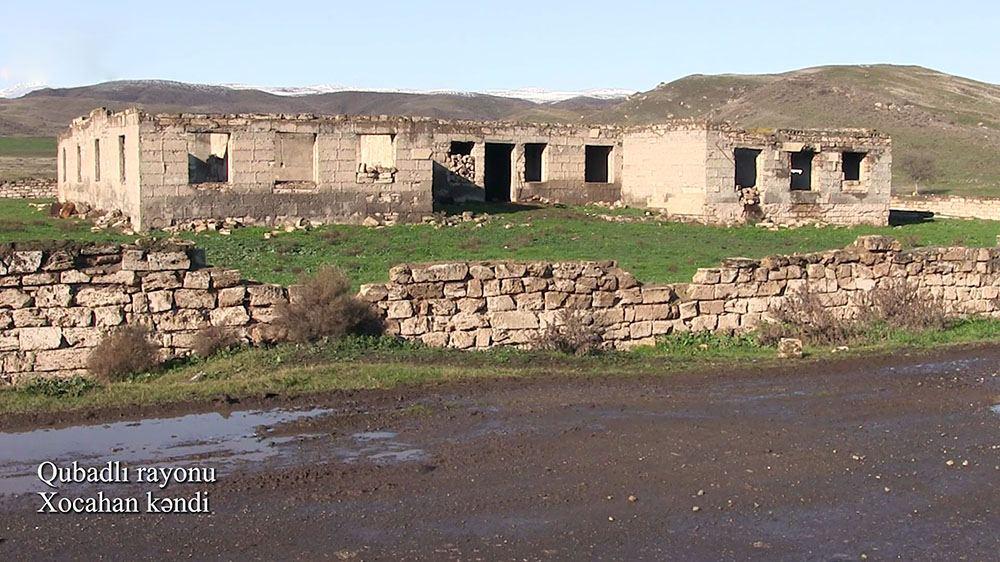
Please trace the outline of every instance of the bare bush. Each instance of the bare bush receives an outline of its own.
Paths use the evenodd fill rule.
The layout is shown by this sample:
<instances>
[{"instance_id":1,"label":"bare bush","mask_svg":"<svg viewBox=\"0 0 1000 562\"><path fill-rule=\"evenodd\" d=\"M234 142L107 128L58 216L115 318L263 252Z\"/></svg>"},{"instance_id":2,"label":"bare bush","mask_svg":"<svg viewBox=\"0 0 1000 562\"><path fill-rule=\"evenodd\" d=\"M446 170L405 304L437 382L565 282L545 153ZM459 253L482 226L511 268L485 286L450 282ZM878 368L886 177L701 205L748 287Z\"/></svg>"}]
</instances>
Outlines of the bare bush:
<instances>
[{"instance_id":1,"label":"bare bush","mask_svg":"<svg viewBox=\"0 0 1000 562\"><path fill-rule=\"evenodd\" d=\"M758 336L761 342L767 345L777 344L781 338L797 338L814 344L839 344L855 339L863 332L863 326L855 319L839 317L824 303L820 295L802 289L788 296L780 307L770 312L774 322L763 323L758 329Z\"/></svg>"},{"instance_id":2,"label":"bare bush","mask_svg":"<svg viewBox=\"0 0 1000 562\"><path fill-rule=\"evenodd\" d=\"M319 270L312 276L302 278L291 302L279 306L275 325L284 331L290 341L302 343L325 339L336 339L348 334L377 335L382 331L381 321L368 304L356 298L351 292L351 282L340 270L330 267Z\"/></svg>"},{"instance_id":3,"label":"bare bush","mask_svg":"<svg viewBox=\"0 0 1000 562\"><path fill-rule=\"evenodd\" d=\"M133 325L120 328L110 333L93 349L88 358L87 367L92 374L102 380L109 381L120 381L131 375L157 370L161 363L159 348L150 340L147 329L142 326Z\"/></svg>"},{"instance_id":4,"label":"bare bush","mask_svg":"<svg viewBox=\"0 0 1000 562\"><path fill-rule=\"evenodd\" d=\"M857 313L853 316L839 315L824 305L822 295L801 290L789 296L782 305L771 313L774 321L762 324L758 329L758 337L761 342L768 345L776 344L781 338L798 338L810 343L823 345L848 343L860 339L877 327L908 330L926 330L947 328L950 324L942 300L923 294L911 285L901 282L882 285L860 296L855 304Z\"/></svg>"},{"instance_id":5,"label":"bare bush","mask_svg":"<svg viewBox=\"0 0 1000 562\"><path fill-rule=\"evenodd\" d=\"M204 358L208 358L222 351L232 349L238 345L240 341L234 331L228 328L217 326L211 326L202 329L196 334L192 344L194 354L199 357Z\"/></svg>"},{"instance_id":6,"label":"bare bush","mask_svg":"<svg viewBox=\"0 0 1000 562\"><path fill-rule=\"evenodd\" d=\"M862 316L869 323L882 323L888 327L914 330L941 329L948 327L950 323L947 317L942 299L922 294L913 286L904 282L881 285L867 293L861 303L861 308L864 312Z\"/></svg>"},{"instance_id":7,"label":"bare bush","mask_svg":"<svg viewBox=\"0 0 1000 562\"><path fill-rule=\"evenodd\" d=\"M580 310L570 311L565 310L559 312L554 323L550 324L537 335L531 343L532 348L576 355L589 355L599 352L603 346L603 340L591 316Z\"/></svg>"}]
</instances>

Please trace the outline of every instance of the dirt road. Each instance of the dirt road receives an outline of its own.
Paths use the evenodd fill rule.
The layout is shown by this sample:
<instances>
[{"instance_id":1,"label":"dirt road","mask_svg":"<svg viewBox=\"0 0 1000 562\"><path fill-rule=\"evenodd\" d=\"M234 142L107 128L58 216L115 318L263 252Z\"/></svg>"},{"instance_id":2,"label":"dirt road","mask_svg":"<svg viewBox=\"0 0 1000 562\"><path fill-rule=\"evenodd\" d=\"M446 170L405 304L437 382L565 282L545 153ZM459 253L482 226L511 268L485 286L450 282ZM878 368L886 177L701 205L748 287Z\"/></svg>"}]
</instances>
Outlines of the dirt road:
<instances>
[{"instance_id":1,"label":"dirt road","mask_svg":"<svg viewBox=\"0 0 1000 562\"><path fill-rule=\"evenodd\" d=\"M179 417L0 435L0 560L88 558L301 559L547 560L568 559L735 560L996 559L1000 537L1000 348L977 348L929 356L901 356L760 369L625 379L598 378L476 382L314 400L307 410L204 412ZM162 493L184 499L200 491L210 494L212 514L39 514L41 484L33 471L44 460L93 466L117 459L131 465L217 467L222 475L213 484L172 484ZM135 484L67 485L59 490L64 496L91 496L98 490L139 497L156 486Z\"/></svg>"}]
</instances>

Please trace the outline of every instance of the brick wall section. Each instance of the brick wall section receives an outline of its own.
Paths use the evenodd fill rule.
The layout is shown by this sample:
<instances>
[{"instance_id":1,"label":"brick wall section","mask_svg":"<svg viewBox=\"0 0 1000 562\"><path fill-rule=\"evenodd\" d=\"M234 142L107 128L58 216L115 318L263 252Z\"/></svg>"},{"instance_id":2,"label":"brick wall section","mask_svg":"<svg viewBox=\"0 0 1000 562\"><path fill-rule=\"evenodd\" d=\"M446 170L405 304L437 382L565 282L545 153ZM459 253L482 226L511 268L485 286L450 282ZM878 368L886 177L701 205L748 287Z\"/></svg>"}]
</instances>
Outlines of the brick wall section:
<instances>
[{"instance_id":1,"label":"brick wall section","mask_svg":"<svg viewBox=\"0 0 1000 562\"><path fill-rule=\"evenodd\" d=\"M958 218L970 218L1000 221L1000 198L986 198L951 196L893 196L891 202L892 209L897 210L929 212L939 216Z\"/></svg>"},{"instance_id":2,"label":"brick wall section","mask_svg":"<svg viewBox=\"0 0 1000 562\"><path fill-rule=\"evenodd\" d=\"M57 195L57 180L49 179L30 178L0 182L0 199L8 198L25 199L34 199L55 198Z\"/></svg>"},{"instance_id":3,"label":"brick wall section","mask_svg":"<svg viewBox=\"0 0 1000 562\"><path fill-rule=\"evenodd\" d=\"M880 285L906 282L929 294L943 298L949 312L956 314L999 314L1000 249L936 248L901 251L895 239L868 235L845 249L804 255L771 257L760 260L737 258L727 260L718 268L699 269L690 284L642 285L612 262L472 262L398 266L391 270L389 283L363 286L359 296L375 305L385 316L389 333L435 345L464 349L528 344L550 325L565 317L566 311L581 310L586 322L592 320L607 346L621 349L654 343L657 336L688 331L740 332L750 330L761 322L791 294L801 290L819 293L835 313L849 314L862 293Z\"/></svg>"},{"instance_id":4,"label":"brick wall section","mask_svg":"<svg viewBox=\"0 0 1000 562\"><path fill-rule=\"evenodd\" d=\"M107 332L123 324L142 324L148 326L155 341L161 346L164 358L187 354L198 331L210 325L229 327L249 342L267 339L268 322L275 317L275 305L287 299L287 290L279 286L252 283L242 280L238 271L203 267L200 252L190 247L177 246L146 250L133 246L93 245L43 249L6 249L0 261L0 383L11 383L28 376L52 376L82 373L91 350Z\"/></svg>"}]
</instances>

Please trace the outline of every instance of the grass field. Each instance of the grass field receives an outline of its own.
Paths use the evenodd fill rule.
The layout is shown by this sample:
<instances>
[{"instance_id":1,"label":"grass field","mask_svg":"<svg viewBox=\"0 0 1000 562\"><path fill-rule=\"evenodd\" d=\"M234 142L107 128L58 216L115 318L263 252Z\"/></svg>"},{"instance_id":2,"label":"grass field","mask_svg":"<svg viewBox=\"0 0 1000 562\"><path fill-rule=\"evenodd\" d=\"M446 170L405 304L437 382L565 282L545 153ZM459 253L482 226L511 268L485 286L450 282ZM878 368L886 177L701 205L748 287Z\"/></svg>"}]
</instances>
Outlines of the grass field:
<instances>
[{"instance_id":1,"label":"grass field","mask_svg":"<svg viewBox=\"0 0 1000 562\"><path fill-rule=\"evenodd\" d=\"M25 178L55 178L56 170L56 139L52 137L0 137L0 180L9 180Z\"/></svg>"},{"instance_id":2,"label":"grass field","mask_svg":"<svg viewBox=\"0 0 1000 562\"><path fill-rule=\"evenodd\" d=\"M651 220L633 208L615 212L643 222L611 222L591 215L609 212L598 208L546 208L490 207L491 218L480 227L472 223L440 228L429 225L403 225L376 229L354 226L327 226L308 232L281 233L265 240L266 228L239 228L229 236L213 233L185 235L205 250L210 264L238 268L250 279L286 283L325 264L335 264L349 273L356 284L385 280L389 267L402 262L466 259L615 259L645 282L688 281L696 268L717 265L723 258L741 255L750 257L838 248L852 242L858 235L877 233L894 235L908 245L946 245L993 246L1000 231L1000 222L939 220L888 227L820 228L811 227L773 232L754 227L724 228ZM218 395L248 396L271 392L289 396L341 389L373 388L475 377L554 375L596 376L603 375L667 374L682 369L774 361L774 349L758 345L753 339L687 335L668 338L655 348L581 358L505 349L472 353L436 349L385 340L352 340L336 344L297 347L289 345L230 353L205 361L188 361L155 375L144 375L98 388L88 381L49 383L0 391L0 412L120 406L208 399ZM91 232L89 222L49 218L46 201L0 200L0 242L54 239L127 242L136 240L111 231ZM939 332L873 332L851 352L935 347L961 342L1000 341L1000 320L974 320ZM830 350L813 349L813 357L824 357Z\"/></svg>"},{"instance_id":3,"label":"grass field","mask_svg":"<svg viewBox=\"0 0 1000 562\"><path fill-rule=\"evenodd\" d=\"M779 362L774 349L757 344L752 336L722 337L705 334L684 334L663 338L655 347L581 357L505 348L479 352L440 349L389 339L353 338L334 343L299 346L290 345L226 352L206 360L190 359L174 365L161 372L137 375L125 381L102 385L88 379L40 380L12 388L0 389L0 414L109 408L210 400L223 396L239 398L271 394L288 397L341 390L386 389L398 386L457 380L545 376L590 377L665 376L691 369L713 369L721 375L749 364L766 365ZM967 343L1000 341L1000 320L967 320L945 330L928 332L874 331L848 351L837 354L883 353ZM833 357L829 348L808 348L803 364Z\"/></svg>"},{"instance_id":4,"label":"grass field","mask_svg":"<svg viewBox=\"0 0 1000 562\"><path fill-rule=\"evenodd\" d=\"M56 150L56 139L52 137L0 137L0 156L19 157L44 157L55 158Z\"/></svg>"},{"instance_id":5,"label":"grass field","mask_svg":"<svg viewBox=\"0 0 1000 562\"><path fill-rule=\"evenodd\" d=\"M386 280L389 267L404 262L497 259L534 260L614 260L645 282L689 281L697 267L713 267L727 256L761 257L772 254L816 251L843 247L862 234L889 234L909 245L948 245L993 246L1000 231L1000 224L988 221L940 220L891 227L803 228L773 232L755 227L724 228L660 221L618 223L596 218L587 213L608 213L602 208L490 208L492 218L480 228L471 223L437 229L430 225L404 225L375 229L356 226L327 226L307 232L281 233L265 240L266 228L238 228L229 236L212 233L184 235L204 249L211 265L239 268L248 279L288 284L301 273L311 271L330 263L344 269L357 284ZM90 233L90 225L81 221L52 219L21 200L0 201L0 241L51 239L110 240L135 240L109 232ZM637 210L627 209L624 214L641 215Z\"/></svg>"}]
</instances>

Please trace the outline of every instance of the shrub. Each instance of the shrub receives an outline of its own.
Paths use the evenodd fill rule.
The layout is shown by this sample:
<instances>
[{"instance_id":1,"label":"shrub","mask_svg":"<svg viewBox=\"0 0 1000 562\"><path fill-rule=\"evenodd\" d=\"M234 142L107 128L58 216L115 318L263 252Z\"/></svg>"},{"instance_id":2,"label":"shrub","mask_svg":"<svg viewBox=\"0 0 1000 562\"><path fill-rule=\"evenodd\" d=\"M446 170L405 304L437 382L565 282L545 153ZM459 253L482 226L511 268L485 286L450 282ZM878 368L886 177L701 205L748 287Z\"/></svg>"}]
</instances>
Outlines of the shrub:
<instances>
[{"instance_id":1,"label":"shrub","mask_svg":"<svg viewBox=\"0 0 1000 562\"><path fill-rule=\"evenodd\" d=\"M99 385L91 378L78 375L73 376L64 378L44 378L40 377L32 379L23 385L21 389L24 392L30 394L54 397L80 397Z\"/></svg>"},{"instance_id":2,"label":"shrub","mask_svg":"<svg viewBox=\"0 0 1000 562\"><path fill-rule=\"evenodd\" d=\"M858 312L854 317L841 317L823 305L822 296L802 290L788 297L782 306L771 312L775 322L762 324L758 329L758 337L763 344L774 345L783 337L798 338L813 344L842 344L857 340L873 332L873 328L882 327L907 330L927 330L948 328L951 323L946 314L942 300L921 293L911 285L902 282L880 286L860 296L856 304Z\"/></svg>"},{"instance_id":3,"label":"shrub","mask_svg":"<svg viewBox=\"0 0 1000 562\"><path fill-rule=\"evenodd\" d=\"M603 344L603 340L591 316L582 311L561 311L557 314L555 323L550 324L535 337L531 343L532 348L576 355L590 355L601 351Z\"/></svg>"},{"instance_id":4,"label":"shrub","mask_svg":"<svg viewBox=\"0 0 1000 562\"><path fill-rule=\"evenodd\" d=\"M865 328L855 319L840 317L825 306L821 296L802 289L788 296L780 307L770 312L774 322L763 323L758 329L758 337L764 345L776 345L781 338L798 338L811 343L820 344L838 344L847 342L859 337Z\"/></svg>"},{"instance_id":5,"label":"shrub","mask_svg":"<svg viewBox=\"0 0 1000 562\"><path fill-rule=\"evenodd\" d=\"M232 330L224 327L215 326L211 326L202 329L195 336L193 343L193 351L196 356L202 358L207 358L214 355L218 352L231 349L239 344L240 340Z\"/></svg>"},{"instance_id":6,"label":"shrub","mask_svg":"<svg viewBox=\"0 0 1000 562\"><path fill-rule=\"evenodd\" d=\"M107 335L92 351L88 359L88 370L100 379L110 381L122 380L132 375L155 370L161 364L159 348L149 340L147 328L141 326L133 325L120 328Z\"/></svg>"},{"instance_id":7,"label":"shrub","mask_svg":"<svg viewBox=\"0 0 1000 562\"><path fill-rule=\"evenodd\" d=\"M280 305L277 311L278 315L274 324L285 332L288 340L300 343L315 341L322 339L337 339L348 334L367 335L379 335L382 330L381 321L369 305L353 296L350 281L339 269L329 267L320 270L310 277L302 277L291 302Z\"/></svg>"},{"instance_id":8,"label":"shrub","mask_svg":"<svg viewBox=\"0 0 1000 562\"><path fill-rule=\"evenodd\" d=\"M869 292L861 302L863 312L862 319L872 323L882 323L888 327L915 330L942 329L949 326L950 322L946 315L942 299L922 294L913 286L903 282L879 286Z\"/></svg>"}]
</instances>

